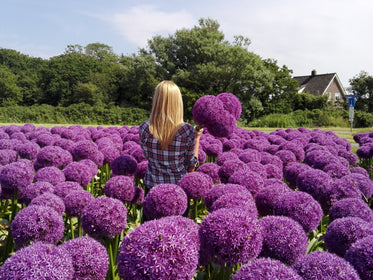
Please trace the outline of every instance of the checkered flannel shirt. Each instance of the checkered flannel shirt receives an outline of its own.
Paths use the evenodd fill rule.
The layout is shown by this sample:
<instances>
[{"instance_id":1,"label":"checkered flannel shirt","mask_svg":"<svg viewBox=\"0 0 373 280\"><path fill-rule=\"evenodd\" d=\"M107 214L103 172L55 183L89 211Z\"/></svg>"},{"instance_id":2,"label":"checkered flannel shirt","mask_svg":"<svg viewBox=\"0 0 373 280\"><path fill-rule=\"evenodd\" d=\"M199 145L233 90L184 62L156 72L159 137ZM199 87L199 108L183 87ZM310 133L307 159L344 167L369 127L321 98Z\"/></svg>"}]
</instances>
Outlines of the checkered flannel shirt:
<instances>
[{"instance_id":1,"label":"checkered flannel shirt","mask_svg":"<svg viewBox=\"0 0 373 280\"><path fill-rule=\"evenodd\" d=\"M176 184L181 179L183 175L187 174L189 168L193 167L199 160L194 156L195 138L195 131L192 125L185 123L180 127L176 134L173 142L169 145L167 149L162 150L158 140L153 137L149 130L149 121L146 121L140 124L139 129L140 143L144 154L148 161L148 167L144 179L144 184L148 189L156 185L164 183L172 183Z\"/></svg>"}]
</instances>

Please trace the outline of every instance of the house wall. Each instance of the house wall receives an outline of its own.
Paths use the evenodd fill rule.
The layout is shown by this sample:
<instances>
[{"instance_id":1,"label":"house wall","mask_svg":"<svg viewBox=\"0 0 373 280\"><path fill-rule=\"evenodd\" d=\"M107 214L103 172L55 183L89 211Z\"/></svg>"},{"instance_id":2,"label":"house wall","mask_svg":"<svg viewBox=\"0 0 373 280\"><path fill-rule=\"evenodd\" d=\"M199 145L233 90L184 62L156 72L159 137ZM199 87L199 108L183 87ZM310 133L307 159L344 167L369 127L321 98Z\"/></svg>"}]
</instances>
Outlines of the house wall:
<instances>
[{"instance_id":1,"label":"house wall","mask_svg":"<svg viewBox=\"0 0 373 280\"><path fill-rule=\"evenodd\" d=\"M334 78L332 82L329 86L326 91L327 94L329 94L329 100L332 101L336 101L336 96L339 99L343 98L341 90L338 85L335 79Z\"/></svg>"}]
</instances>

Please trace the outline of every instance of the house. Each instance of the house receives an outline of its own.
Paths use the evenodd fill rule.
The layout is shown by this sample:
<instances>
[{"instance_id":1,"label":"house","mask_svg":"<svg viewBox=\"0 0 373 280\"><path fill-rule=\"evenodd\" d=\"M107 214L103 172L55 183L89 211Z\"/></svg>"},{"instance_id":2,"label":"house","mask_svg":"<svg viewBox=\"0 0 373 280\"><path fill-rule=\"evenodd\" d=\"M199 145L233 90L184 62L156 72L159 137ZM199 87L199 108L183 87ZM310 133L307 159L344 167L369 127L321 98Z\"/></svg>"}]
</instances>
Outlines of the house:
<instances>
[{"instance_id":1,"label":"house","mask_svg":"<svg viewBox=\"0 0 373 280\"><path fill-rule=\"evenodd\" d=\"M300 76L292 77L299 83L299 88L298 93L307 92L313 95L322 95L326 94L329 96L328 100L332 102L340 101L344 101L346 93L336 73L317 74L316 70L312 70L311 75L305 76Z\"/></svg>"}]
</instances>

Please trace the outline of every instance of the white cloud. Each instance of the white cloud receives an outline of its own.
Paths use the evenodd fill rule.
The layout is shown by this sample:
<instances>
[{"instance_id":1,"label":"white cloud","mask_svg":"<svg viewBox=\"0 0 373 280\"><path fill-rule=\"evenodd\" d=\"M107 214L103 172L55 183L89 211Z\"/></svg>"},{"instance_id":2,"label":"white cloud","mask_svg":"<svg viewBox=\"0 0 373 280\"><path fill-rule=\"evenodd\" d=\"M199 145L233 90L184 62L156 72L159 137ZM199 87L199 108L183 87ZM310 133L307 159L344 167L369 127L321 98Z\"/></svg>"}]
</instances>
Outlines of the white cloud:
<instances>
[{"instance_id":1,"label":"white cloud","mask_svg":"<svg viewBox=\"0 0 373 280\"><path fill-rule=\"evenodd\" d=\"M124 39L133 43L140 47L145 47L148 40L157 35L161 35L165 36L173 33L177 30L183 28L191 28L196 22L193 16L189 13L183 10L175 12L164 12L151 5L143 5L141 6L136 6L127 11L116 13L104 19L106 21L112 24L117 29Z\"/></svg>"}]
</instances>

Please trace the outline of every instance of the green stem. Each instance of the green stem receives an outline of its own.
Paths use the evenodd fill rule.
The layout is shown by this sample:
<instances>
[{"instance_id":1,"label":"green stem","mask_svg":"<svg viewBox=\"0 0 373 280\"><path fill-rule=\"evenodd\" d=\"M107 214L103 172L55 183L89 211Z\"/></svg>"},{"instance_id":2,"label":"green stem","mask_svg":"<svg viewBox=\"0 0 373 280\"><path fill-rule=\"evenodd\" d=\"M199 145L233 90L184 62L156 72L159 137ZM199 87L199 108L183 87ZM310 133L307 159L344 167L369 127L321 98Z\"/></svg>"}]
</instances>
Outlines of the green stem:
<instances>
[{"instance_id":1,"label":"green stem","mask_svg":"<svg viewBox=\"0 0 373 280\"><path fill-rule=\"evenodd\" d=\"M111 277L110 280L114 280L115 278L115 263L113 253L112 239L106 237L105 240L107 245L109 257L109 266L108 277Z\"/></svg>"},{"instance_id":2,"label":"green stem","mask_svg":"<svg viewBox=\"0 0 373 280\"><path fill-rule=\"evenodd\" d=\"M73 240L75 235L74 232L74 228L72 219L70 216L69 221L70 225L71 237Z\"/></svg>"}]
</instances>

